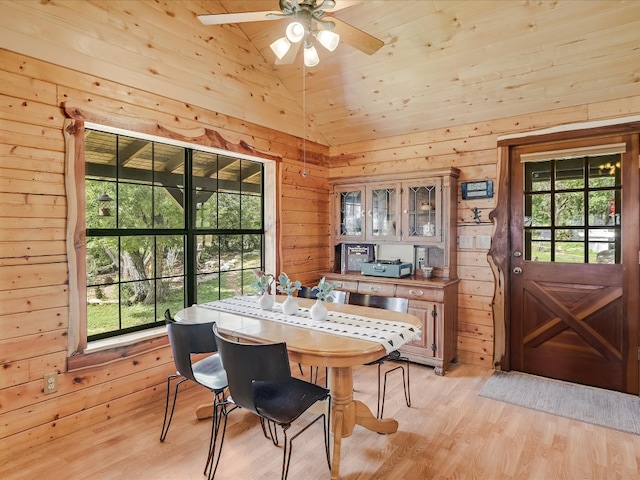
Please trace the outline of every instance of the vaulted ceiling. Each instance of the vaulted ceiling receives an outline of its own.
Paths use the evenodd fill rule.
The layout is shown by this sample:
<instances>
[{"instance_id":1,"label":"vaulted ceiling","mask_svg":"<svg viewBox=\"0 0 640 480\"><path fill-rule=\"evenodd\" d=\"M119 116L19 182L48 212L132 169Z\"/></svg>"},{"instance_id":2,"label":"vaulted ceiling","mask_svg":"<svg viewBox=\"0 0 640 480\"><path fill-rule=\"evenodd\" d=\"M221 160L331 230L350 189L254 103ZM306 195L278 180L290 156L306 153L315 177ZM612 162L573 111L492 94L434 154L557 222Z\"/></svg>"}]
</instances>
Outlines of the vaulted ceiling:
<instances>
[{"instance_id":1,"label":"vaulted ceiling","mask_svg":"<svg viewBox=\"0 0 640 480\"><path fill-rule=\"evenodd\" d=\"M320 64L306 70L304 100L302 57L289 65L276 65L269 44L283 35L287 20L279 20L212 26L197 21L198 14L278 10L278 0L60 0L52 1L0 0L0 47L94 76L97 93L107 86L99 80L113 80L112 90L130 86L191 105L331 146L498 119L640 95L640 0L366 0L335 12L334 16L384 41L384 46L371 57L343 42L331 54L319 46ZM120 108L126 114L125 107L108 105L102 108ZM125 94L121 101L137 102ZM93 105L99 106L99 98L92 98Z\"/></svg>"},{"instance_id":2,"label":"vaulted ceiling","mask_svg":"<svg viewBox=\"0 0 640 480\"><path fill-rule=\"evenodd\" d=\"M333 15L384 41L385 46L371 57L342 42L332 54L318 46L321 59L319 66L307 69L306 92L306 113L310 127L330 146L518 115L627 96L640 93L640 1L539 0L535 1L501 0L365 0L359 4L337 11ZM294 98L302 98L302 57L291 65L276 65L269 44L284 33L285 21L264 21L238 24L240 30L256 48ZM276 0L219 1L203 2L204 13L237 12L278 9ZM212 30L227 27L209 26Z\"/></svg>"}]
</instances>

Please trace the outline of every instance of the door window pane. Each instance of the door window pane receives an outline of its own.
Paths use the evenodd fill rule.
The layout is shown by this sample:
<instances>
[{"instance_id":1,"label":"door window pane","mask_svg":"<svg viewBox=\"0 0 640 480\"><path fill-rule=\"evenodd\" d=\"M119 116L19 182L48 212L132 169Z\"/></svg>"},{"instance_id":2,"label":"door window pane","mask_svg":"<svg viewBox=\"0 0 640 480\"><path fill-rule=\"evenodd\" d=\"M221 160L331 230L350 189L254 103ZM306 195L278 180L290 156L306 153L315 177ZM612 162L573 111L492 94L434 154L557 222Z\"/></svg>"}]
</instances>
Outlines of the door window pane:
<instances>
[{"instance_id":1,"label":"door window pane","mask_svg":"<svg viewBox=\"0 0 640 480\"><path fill-rule=\"evenodd\" d=\"M554 262L575 263L584 263L584 243L580 242L555 242L555 255Z\"/></svg>"},{"instance_id":2,"label":"door window pane","mask_svg":"<svg viewBox=\"0 0 640 480\"><path fill-rule=\"evenodd\" d=\"M529 227L546 227L551 226L551 194L529 194L525 196L525 223Z\"/></svg>"},{"instance_id":3,"label":"door window pane","mask_svg":"<svg viewBox=\"0 0 640 480\"><path fill-rule=\"evenodd\" d=\"M618 192L614 190L599 190L597 191L589 192L588 196L589 212L588 219L589 225L596 226L619 225L619 215L616 210Z\"/></svg>"},{"instance_id":4,"label":"door window pane","mask_svg":"<svg viewBox=\"0 0 640 480\"><path fill-rule=\"evenodd\" d=\"M584 162L584 158L576 158L572 159L567 159L556 161L554 162L555 168L555 190L560 191L570 189L582 189L584 186L584 171L585 167Z\"/></svg>"},{"instance_id":5,"label":"door window pane","mask_svg":"<svg viewBox=\"0 0 640 480\"><path fill-rule=\"evenodd\" d=\"M555 203L554 207L555 211L555 226L577 226L584 225L584 192L572 192L570 193L555 193Z\"/></svg>"},{"instance_id":6,"label":"door window pane","mask_svg":"<svg viewBox=\"0 0 640 480\"><path fill-rule=\"evenodd\" d=\"M607 156L591 157L589 159L589 187L606 187L621 186L621 164L619 155L605 155Z\"/></svg>"},{"instance_id":7,"label":"door window pane","mask_svg":"<svg viewBox=\"0 0 640 480\"><path fill-rule=\"evenodd\" d=\"M618 263L620 259L621 190L620 177L620 154L607 156L560 159L542 162L530 162L525 165L523 229L525 260L576 263Z\"/></svg>"},{"instance_id":8,"label":"door window pane","mask_svg":"<svg viewBox=\"0 0 640 480\"><path fill-rule=\"evenodd\" d=\"M551 176L552 162L548 161L543 162L529 162L525 164L525 190L533 192L547 191L551 191Z\"/></svg>"}]
</instances>

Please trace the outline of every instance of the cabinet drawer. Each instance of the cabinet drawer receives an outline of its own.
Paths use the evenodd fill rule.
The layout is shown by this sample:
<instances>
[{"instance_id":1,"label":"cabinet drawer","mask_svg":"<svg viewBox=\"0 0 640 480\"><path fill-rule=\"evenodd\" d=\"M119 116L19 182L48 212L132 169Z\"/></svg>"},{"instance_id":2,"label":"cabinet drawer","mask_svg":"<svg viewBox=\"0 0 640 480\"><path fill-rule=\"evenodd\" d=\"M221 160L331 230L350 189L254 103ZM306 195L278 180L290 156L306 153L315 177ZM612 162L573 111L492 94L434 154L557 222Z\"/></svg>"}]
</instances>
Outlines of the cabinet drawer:
<instances>
[{"instance_id":1,"label":"cabinet drawer","mask_svg":"<svg viewBox=\"0 0 640 480\"><path fill-rule=\"evenodd\" d=\"M334 284L334 289L339 290L357 292L358 282L356 281L352 281L335 278L330 277L326 276L326 281Z\"/></svg>"},{"instance_id":2,"label":"cabinet drawer","mask_svg":"<svg viewBox=\"0 0 640 480\"><path fill-rule=\"evenodd\" d=\"M358 289L357 292L363 294L379 295L386 296L395 296L396 285L392 283L391 284L383 283L366 282L360 281L358 285Z\"/></svg>"},{"instance_id":3,"label":"cabinet drawer","mask_svg":"<svg viewBox=\"0 0 640 480\"><path fill-rule=\"evenodd\" d=\"M440 288L433 288L418 286L398 285L396 289L396 296L410 299L437 302L444 302L444 289Z\"/></svg>"}]
</instances>

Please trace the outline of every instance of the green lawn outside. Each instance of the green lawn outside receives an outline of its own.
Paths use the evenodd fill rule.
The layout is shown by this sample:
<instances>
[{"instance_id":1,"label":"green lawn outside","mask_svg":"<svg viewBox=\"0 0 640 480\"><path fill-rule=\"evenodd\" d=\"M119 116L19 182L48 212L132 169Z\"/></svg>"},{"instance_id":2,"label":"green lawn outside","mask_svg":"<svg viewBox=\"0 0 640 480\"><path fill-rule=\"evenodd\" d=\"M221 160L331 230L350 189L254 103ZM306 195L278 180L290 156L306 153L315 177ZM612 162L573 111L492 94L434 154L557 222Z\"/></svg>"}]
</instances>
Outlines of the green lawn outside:
<instances>
[{"instance_id":1,"label":"green lawn outside","mask_svg":"<svg viewBox=\"0 0 640 480\"><path fill-rule=\"evenodd\" d=\"M88 336L99 334L118 329L118 303L104 302L102 303L88 303L87 308ZM239 292L239 282L229 282L231 275L224 275L220 278L215 277L198 284L198 297L207 301L213 301L218 299L218 288L220 284L220 296L223 298L232 296ZM123 328L130 327L146 323L154 316L154 305L133 304L133 305L123 307L122 316ZM167 308L174 313L184 308L184 296L183 287L173 288L167 298L158 304L157 321L164 321L164 312ZM253 282L253 272L246 271L242 272L245 288ZM228 287L228 283L235 284Z\"/></svg>"}]
</instances>

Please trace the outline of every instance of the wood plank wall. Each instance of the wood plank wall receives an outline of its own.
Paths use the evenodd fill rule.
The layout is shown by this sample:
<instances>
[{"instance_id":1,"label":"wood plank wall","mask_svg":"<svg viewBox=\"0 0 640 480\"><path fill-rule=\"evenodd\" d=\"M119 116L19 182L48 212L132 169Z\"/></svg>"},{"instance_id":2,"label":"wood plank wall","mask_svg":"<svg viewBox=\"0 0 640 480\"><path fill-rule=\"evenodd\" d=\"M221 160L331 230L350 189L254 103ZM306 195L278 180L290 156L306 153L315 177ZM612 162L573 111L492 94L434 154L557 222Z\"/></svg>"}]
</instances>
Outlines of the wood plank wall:
<instances>
[{"instance_id":1,"label":"wood plank wall","mask_svg":"<svg viewBox=\"0 0 640 480\"><path fill-rule=\"evenodd\" d=\"M500 191L492 199L462 200L460 182L491 179L496 190L499 171L497 140L499 136L566 124L636 115L640 112L640 97L636 96L611 101L547 111L531 115L505 118L481 123L428 131L407 135L345 145L330 148L330 178L355 177L392 171L396 173L434 169L453 166L462 170L458 185L457 236L493 236L493 227L488 217L499 199ZM460 362L493 367L494 325L492 306L494 291L494 277L487 258L488 249L478 248L474 240L474 248L458 248L458 276L460 280L458 302L458 358ZM475 223L473 210L474 206L480 210L480 223Z\"/></svg>"},{"instance_id":2,"label":"wood plank wall","mask_svg":"<svg viewBox=\"0 0 640 480\"><path fill-rule=\"evenodd\" d=\"M165 339L150 350L100 366L67 373L66 355L69 312L66 243L66 210L63 125L64 115L61 106L64 102L111 115L149 120L182 129L205 127L214 130L231 143L243 141L259 150L281 156L278 190L282 192L280 202L279 242L283 247L279 266L293 277L307 283L315 280L328 269L329 205L326 158L327 148L307 142L306 177L302 176L301 139L136 89L0 49L0 235L0 424L0 459L23 449L128 411L131 407L164 396L166 375L174 371L170 350ZM43 396L43 374L60 372L58 393Z\"/></svg>"},{"instance_id":3,"label":"wood plank wall","mask_svg":"<svg viewBox=\"0 0 640 480\"><path fill-rule=\"evenodd\" d=\"M307 284L317 280L320 272L328 270L329 207L328 178L334 177L454 166L462 169L461 181L498 178L496 139L498 135L569 123L640 113L640 97L636 97L446 129L326 149L307 141L307 177L301 175L304 166L300 158L300 140L277 132L108 81L2 50L0 50L1 117L0 134L0 360L4 369L0 379L0 458L126 411L134 406L163 396L165 376L174 369L167 345L103 366L66 374L66 339L68 324L68 269L66 261L63 118L60 105L66 101L114 114L137 116L187 127L204 126L215 129L231 142L244 140L258 149L283 155L280 180L282 269ZM491 366L493 347L493 321L491 306L494 285L485 250L475 248L458 251L460 284L458 349L460 362ZM492 235L492 225L486 222L497 199L458 203L458 235ZM42 375L54 371L61 372L59 393L44 397ZM481 210L482 224L474 224L471 209L476 206ZM322 163L327 152L330 156L331 169Z\"/></svg>"},{"instance_id":4,"label":"wood plank wall","mask_svg":"<svg viewBox=\"0 0 640 480\"><path fill-rule=\"evenodd\" d=\"M574 122L640 114L640 96L529 115L328 148L307 141L307 177L302 177L301 139L248 122L280 111L279 102L286 104L289 112L297 108L288 92L274 91L262 108L247 113L237 101L237 115L245 120L218 113L215 108L230 95L251 95L268 69L262 66L247 79L243 71L216 76L223 84L212 98L209 109L197 108L171 96L175 89L184 98L208 99L204 92L183 85L184 75L173 78L161 59L146 57L147 39L126 11L108 16L98 2L77 2L82 14L93 19L124 24L138 34L134 42L119 37L121 64L97 62L104 48L112 54L116 47L98 37L111 34L100 30L88 44L65 32L66 21L33 15L26 2L13 2L11 8L22 17L2 16L0 27L8 33L15 22L23 32L12 34L16 42L35 51L53 41L51 63L0 49L0 322L0 464L2 457L111 417L164 395L164 380L173 367L167 343L140 354L76 372L66 372L66 338L68 331L68 270L65 238L66 210L62 103L69 102L108 114L144 118L181 128L209 127L234 144L243 141L257 149L282 156L279 184L281 270L308 284L329 268L329 178L392 171L396 172L453 166L462 169L461 181L498 178L496 139L499 135ZM476 248L459 250L459 361L491 367L494 339L491 306L494 283L485 250ZM492 235L492 225L486 222L495 199L470 202L458 200L458 235ZM54 371L60 372L58 394L43 396L43 374ZM159 48L191 51L190 43L170 36ZM152 21L168 32L174 27L157 12ZM245 50L233 42L216 47L244 54ZM481 209L482 224L474 224L471 209L476 206ZM287 119L286 130L293 131L300 119ZM186 61L185 70L200 68L196 60ZM87 53L71 46L75 41L87 47ZM206 72L200 71L194 75L205 83ZM63 68L53 64L65 62L71 66ZM330 155L330 169L323 160ZM71 16L69 6L61 6Z\"/></svg>"}]
</instances>

